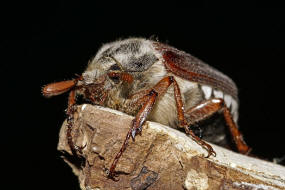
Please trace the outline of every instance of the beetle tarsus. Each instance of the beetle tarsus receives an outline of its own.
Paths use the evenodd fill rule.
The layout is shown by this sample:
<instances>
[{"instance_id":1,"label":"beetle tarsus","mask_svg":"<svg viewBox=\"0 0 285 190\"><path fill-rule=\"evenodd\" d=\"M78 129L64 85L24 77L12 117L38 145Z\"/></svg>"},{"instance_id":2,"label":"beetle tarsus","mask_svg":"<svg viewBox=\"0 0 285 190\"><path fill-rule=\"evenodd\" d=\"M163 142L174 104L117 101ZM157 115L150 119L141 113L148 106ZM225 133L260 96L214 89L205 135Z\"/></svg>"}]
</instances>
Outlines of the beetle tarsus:
<instances>
[{"instance_id":1,"label":"beetle tarsus","mask_svg":"<svg viewBox=\"0 0 285 190\"><path fill-rule=\"evenodd\" d=\"M209 158L211 155L215 157L216 157L216 153L213 149L212 146L206 143L205 145L204 143L205 147L204 148L208 151L208 155L204 158Z\"/></svg>"},{"instance_id":2,"label":"beetle tarsus","mask_svg":"<svg viewBox=\"0 0 285 190\"><path fill-rule=\"evenodd\" d=\"M120 179L115 177L119 177L118 176L114 170L113 172L107 169L106 172L108 178L116 182L119 181L119 180Z\"/></svg>"}]
</instances>

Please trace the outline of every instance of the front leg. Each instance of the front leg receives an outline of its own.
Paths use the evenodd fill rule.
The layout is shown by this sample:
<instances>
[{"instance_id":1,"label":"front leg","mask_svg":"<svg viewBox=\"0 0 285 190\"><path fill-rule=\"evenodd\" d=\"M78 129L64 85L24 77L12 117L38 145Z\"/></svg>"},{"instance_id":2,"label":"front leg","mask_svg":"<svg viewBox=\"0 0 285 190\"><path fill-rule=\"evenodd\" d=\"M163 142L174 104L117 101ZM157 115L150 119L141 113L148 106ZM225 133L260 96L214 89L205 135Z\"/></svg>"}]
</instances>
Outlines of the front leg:
<instances>
[{"instance_id":1,"label":"front leg","mask_svg":"<svg viewBox=\"0 0 285 190\"><path fill-rule=\"evenodd\" d=\"M147 91L142 92L142 93L146 93L148 94L141 96L138 100L137 98L137 103L143 105L137 114L135 118L132 123L132 125L127 134L124 142L120 150L117 154L110 168L109 172L108 177L114 180L115 174L115 170L117 163L125 150L128 144L128 142L131 136L134 141L136 135L142 131L142 126L144 123L147 117L151 111L157 98L166 92L168 88L172 83L173 82L172 77L165 77L160 81L151 89Z\"/></svg>"},{"instance_id":2,"label":"front leg","mask_svg":"<svg viewBox=\"0 0 285 190\"><path fill-rule=\"evenodd\" d=\"M76 111L76 94L74 89L70 91L68 101L68 107L66 112L68 117L67 118L67 132L66 130L67 141L73 155L76 156L83 155L82 154L82 149L85 147L80 147L74 144L72 136L72 132L74 120L74 115ZM79 155L78 154L79 152Z\"/></svg>"},{"instance_id":3,"label":"front leg","mask_svg":"<svg viewBox=\"0 0 285 190\"><path fill-rule=\"evenodd\" d=\"M127 134L124 142L120 150L117 154L110 168L108 176L109 178L114 179L115 175L115 168L119 159L122 155L125 150L126 150L130 137L132 136L133 140L134 140L136 134L142 130L142 126L151 110L152 109L156 99L157 95L158 94L154 91L152 91L148 94L149 98L148 101L145 103L138 113L135 118L132 122L132 125Z\"/></svg>"}]
</instances>

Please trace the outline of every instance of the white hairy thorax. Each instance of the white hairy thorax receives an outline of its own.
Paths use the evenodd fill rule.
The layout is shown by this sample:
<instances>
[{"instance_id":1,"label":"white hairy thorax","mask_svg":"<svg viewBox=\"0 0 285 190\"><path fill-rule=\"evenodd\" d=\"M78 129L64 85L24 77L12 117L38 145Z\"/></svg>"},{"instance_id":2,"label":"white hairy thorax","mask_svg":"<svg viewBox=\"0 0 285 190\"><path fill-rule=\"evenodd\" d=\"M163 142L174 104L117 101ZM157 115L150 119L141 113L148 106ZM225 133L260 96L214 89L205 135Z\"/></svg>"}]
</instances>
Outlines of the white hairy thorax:
<instances>
[{"instance_id":1,"label":"white hairy thorax","mask_svg":"<svg viewBox=\"0 0 285 190\"><path fill-rule=\"evenodd\" d=\"M184 79L166 70L164 63L164 60L160 52L155 49L152 41L141 38L131 38L126 40L118 41L106 44L100 49L94 59L91 61L83 75L85 83L88 84L92 83L97 77L107 72L111 65L116 63L111 57L118 61L124 69L129 70L134 77L134 83L131 92L134 93L145 89L149 89L158 83L162 79L167 76L173 76L179 85L184 105L184 109L185 111L205 100L212 98L220 98L224 99L226 105L230 110L233 116L234 121L237 122L238 118L238 101L230 95L225 93L218 89L216 89L210 85L202 84ZM177 116L176 105L174 97L174 92L172 84L167 91L156 103L148 119L154 121L167 125L174 126L177 121ZM120 89L116 87L117 91L112 94L113 98L122 103L122 104L126 102L126 97L122 97L120 94ZM142 66L131 64L137 64L136 60L144 61ZM112 107L110 104L108 107Z\"/></svg>"}]
</instances>

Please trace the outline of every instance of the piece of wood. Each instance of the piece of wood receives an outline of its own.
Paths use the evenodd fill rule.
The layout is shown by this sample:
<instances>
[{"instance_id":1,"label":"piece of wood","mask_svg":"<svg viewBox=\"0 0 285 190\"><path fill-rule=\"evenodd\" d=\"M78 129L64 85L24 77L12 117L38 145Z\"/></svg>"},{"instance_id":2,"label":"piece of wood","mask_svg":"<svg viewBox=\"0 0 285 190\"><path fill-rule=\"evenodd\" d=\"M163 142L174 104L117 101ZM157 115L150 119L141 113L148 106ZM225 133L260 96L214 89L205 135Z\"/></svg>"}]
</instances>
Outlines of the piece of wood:
<instances>
[{"instance_id":1,"label":"piece of wood","mask_svg":"<svg viewBox=\"0 0 285 190\"><path fill-rule=\"evenodd\" d=\"M242 155L211 144L217 153L217 157L204 158L208 153L183 133L169 127L152 122L146 122L143 128L142 135L137 135L134 143L131 139L128 147L119 161L115 171L120 173L118 182L107 178L106 172L109 168L116 154L121 147L131 123L133 117L117 111L106 108L85 104L78 107L72 134L74 143L78 146L84 146L83 153L85 160L81 165L75 162L77 159L70 155L71 152L67 142L66 133L66 121L62 126L59 139L58 150L65 152L64 160L73 168L74 173L78 176L81 188L88 190L119 189L140 190L145 189L149 190L158 189L170 190L201 189L244 189L248 190L259 189L270 190L281 189L285 189L285 168L279 165Z\"/></svg>"}]
</instances>

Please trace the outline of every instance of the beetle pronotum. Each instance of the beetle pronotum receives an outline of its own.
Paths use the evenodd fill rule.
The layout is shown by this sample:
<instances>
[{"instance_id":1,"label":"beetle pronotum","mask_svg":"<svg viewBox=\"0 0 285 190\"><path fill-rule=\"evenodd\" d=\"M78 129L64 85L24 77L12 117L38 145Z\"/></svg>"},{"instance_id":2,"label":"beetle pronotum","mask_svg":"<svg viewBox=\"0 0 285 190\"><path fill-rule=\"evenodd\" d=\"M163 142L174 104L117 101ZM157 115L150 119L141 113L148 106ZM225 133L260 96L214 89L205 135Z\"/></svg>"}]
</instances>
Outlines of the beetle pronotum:
<instances>
[{"instance_id":1,"label":"beetle pronotum","mask_svg":"<svg viewBox=\"0 0 285 190\"><path fill-rule=\"evenodd\" d=\"M67 108L68 120L67 118L68 126L67 133L68 143L74 155L82 154L81 148L74 145L71 135L73 120L73 115L75 111L76 101L76 96L81 95L86 100L95 104L119 110L135 117L127 134L124 142L120 150L117 154L110 168L108 176L114 180L116 164L127 147L130 136L134 139L136 135L142 131L142 126L146 119L168 125L174 128L184 128L185 132L196 142L208 151L207 157L217 155L212 147L193 133L192 126L200 121L208 118L217 112L221 113L224 117L230 133L239 152L245 154L251 150L244 141L242 135L239 131L236 123L238 115L237 87L230 78L198 59L182 51L162 43L141 38L131 38L125 40L117 41L106 44L100 49L81 76L76 79L49 84L43 87L42 92L44 96L50 97L69 91L68 110ZM220 142L224 139L224 134L218 134Z\"/></svg>"}]
</instances>

